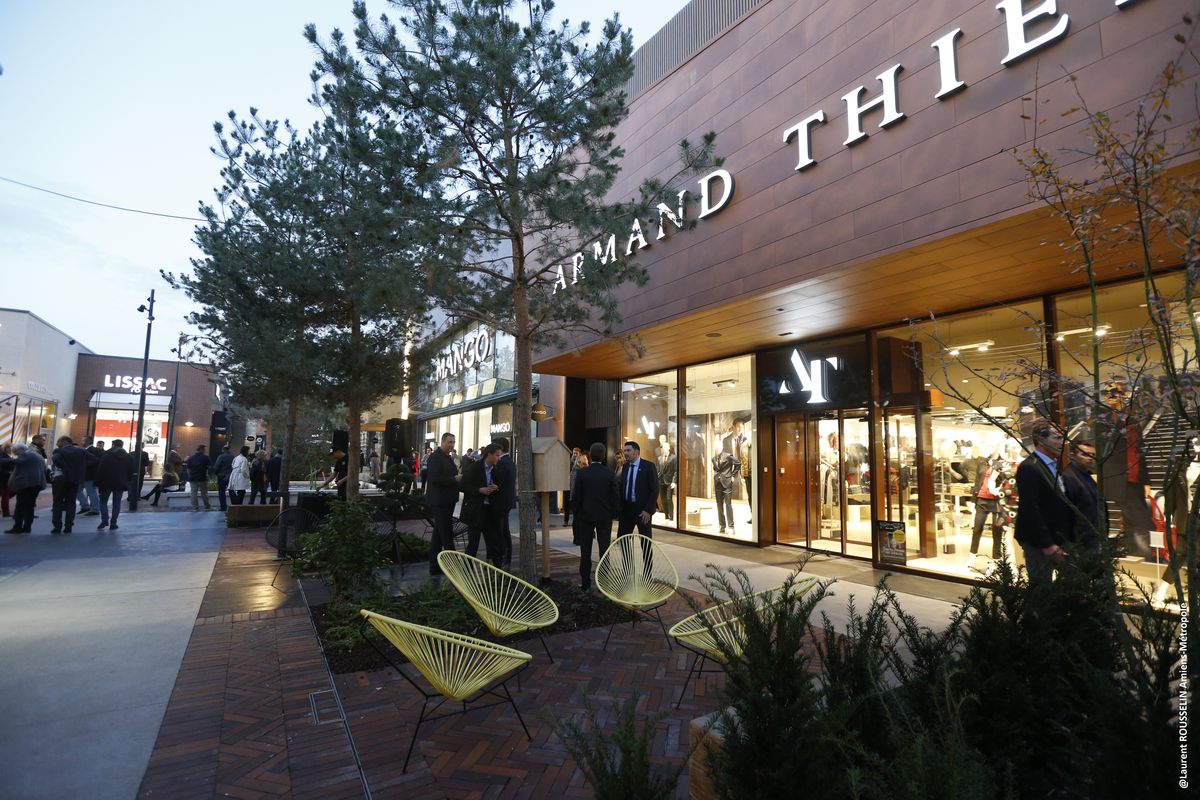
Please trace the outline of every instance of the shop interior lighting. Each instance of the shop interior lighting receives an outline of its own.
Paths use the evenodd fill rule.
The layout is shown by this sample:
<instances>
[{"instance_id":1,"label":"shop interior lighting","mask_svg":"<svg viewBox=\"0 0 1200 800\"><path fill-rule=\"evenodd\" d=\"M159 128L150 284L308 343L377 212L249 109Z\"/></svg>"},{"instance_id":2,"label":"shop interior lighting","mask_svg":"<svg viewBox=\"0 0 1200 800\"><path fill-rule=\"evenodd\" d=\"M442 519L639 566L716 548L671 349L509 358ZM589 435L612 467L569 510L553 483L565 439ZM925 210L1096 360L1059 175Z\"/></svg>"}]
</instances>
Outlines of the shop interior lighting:
<instances>
[{"instance_id":1,"label":"shop interior lighting","mask_svg":"<svg viewBox=\"0 0 1200 800\"><path fill-rule=\"evenodd\" d=\"M73 420L77 419L78 415L79 414L73 413L67 415L67 419L72 420Z\"/></svg>"},{"instance_id":2,"label":"shop interior lighting","mask_svg":"<svg viewBox=\"0 0 1200 800\"><path fill-rule=\"evenodd\" d=\"M1093 333L1096 337L1101 338L1107 335L1111 330L1111 325L1107 324L1101 324L1094 329L1087 327L1072 329L1059 332L1056 336L1056 341L1061 342L1065 341L1066 337L1075 335Z\"/></svg>"},{"instance_id":3,"label":"shop interior lighting","mask_svg":"<svg viewBox=\"0 0 1200 800\"><path fill-rule=\"evenodd\" d=\"M991 347L995 345L994 341L989 339L978 342L952 346L947 346L945 349L948 355L952 357L958 356L964 350L969 350L973 349L979 352L987 352Z\"/></svg>"},{"instance_id":4,"label":"shop interior lighting","mask_svg":"<svg viewBox=\"0 0 1200 800\"><path fill-rule=\"evenodd\" d=\"M735 388L738 384L737 379L721 379L713 382L716 387L720 389L727 388Z\"/></svg>"}]
</instances>

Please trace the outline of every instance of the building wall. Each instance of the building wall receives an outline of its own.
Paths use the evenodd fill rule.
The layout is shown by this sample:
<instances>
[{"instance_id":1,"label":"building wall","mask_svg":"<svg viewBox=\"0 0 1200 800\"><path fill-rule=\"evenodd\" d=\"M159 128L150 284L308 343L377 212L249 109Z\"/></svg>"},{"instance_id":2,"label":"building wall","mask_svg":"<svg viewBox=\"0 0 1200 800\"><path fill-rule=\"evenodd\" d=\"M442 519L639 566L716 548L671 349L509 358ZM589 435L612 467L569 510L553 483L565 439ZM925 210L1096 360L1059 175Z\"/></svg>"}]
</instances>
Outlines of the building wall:
<instances>
[{"instance_id":1,"label":"building wall","mask_svg":"<svg viewBox=\"0 0 1200 800\"><path fill-rule=\"evenodd\" d=\"M1061 263L1061 256L1037 247L1047 234L1030 226L1011 253L1000 260L985 239L923 261L913 256L938 241L1032 211L1024 174L1012 151L1037 142L1052 150L1083 143L1079 120L1059 113L1077 104L1076 87L1091 108L1121 115L1146 93L1168 57L1177 54L1183 4L1174 0L1139 0L1119 9L1112 0L1058 0L1058 13L1070 17L1066 36L1007 66L1001 63L1010 47L1006 21L995 0L768 0L636 99L617 137L628 153L613 197L630 197L644 178L668 176L678 167L678 143L715 130L717 149L736 182L732 202L688 231L674 231L658 242L656 223L643 225L651 246L636 253L652 277L646 286L618 290L624 320L617 333L646 330L668 319L687 318L727 325L714 311L738 298L777 295L799 310L788 330L807 336L886 323L936 307L957 308L1032 294L1030 282L1041 281L1034 291L1059 290L1080 281L1070 270L1046 270L1034 257ZM880 74L900 63L896 95L903 119L880 130L881 108L861 118L867 137L849 147L845 95L862 85L860 103L881 95ZM937 100L942 78L934 41L957 28L963 31L957 42L957 72L966 87ZM560 355L597 343L587 335L538 357L539 371L586 375L597 360L585 352L572 369ZM798 172L799 148L796 135L785 143L785 131L820 110L826 121L811 128L811 165ZM772 330L759 341L715 342L711 356L763 346L782 333ZM1172 107L1178 128L1196 119L1195 105L1183 101ZM1025 35L1032 40L1054 26L1056 17L1031 22ZM628 230L617 232L619 252L625 252ZM947 284L955 270L969 286ZM903 254L909 258L902 268L888 260ZM828 288L847 276L836 295Z\"/></svg>"},{"instance_id":2,"label":"building wall","mask_svg":"<svg viewBox=\"0 0 1200 800\"><path fill-rule=\"evenodd\" d=\"M74 391L77 356L91 352L67 334L27 311L0 308L0 399L16 393L22 397L59 403L54 430L54 437L66 433L70 427L69 414L80 412L74 401Z\"/></svg>"},{"instance_id":3,"label":"building wall","mask_svg":"<svg viewBox=\"0 0 1200 800\"><path fill-rule=\"evenodd\" d=\"M182 453L195 450L195 445L208 443L212 412L221 408L210 379L214 374L210 366L196 364L180 364L179 369L179 387L172 433L176 449ZM142 359L83 354L79 357L78 368L74 391L74 402L78 416L70 429L74 439L88 434L89 401L94 392L130 393L136 400L136 395L125 389L105 385L106 376L142 376ZM149 379L166 381L160 395L167 396L175 393L176 361L153 360L149 362ZM190 427L183 424L188 421L195 423Z\"/></svg>"}]
</instances>

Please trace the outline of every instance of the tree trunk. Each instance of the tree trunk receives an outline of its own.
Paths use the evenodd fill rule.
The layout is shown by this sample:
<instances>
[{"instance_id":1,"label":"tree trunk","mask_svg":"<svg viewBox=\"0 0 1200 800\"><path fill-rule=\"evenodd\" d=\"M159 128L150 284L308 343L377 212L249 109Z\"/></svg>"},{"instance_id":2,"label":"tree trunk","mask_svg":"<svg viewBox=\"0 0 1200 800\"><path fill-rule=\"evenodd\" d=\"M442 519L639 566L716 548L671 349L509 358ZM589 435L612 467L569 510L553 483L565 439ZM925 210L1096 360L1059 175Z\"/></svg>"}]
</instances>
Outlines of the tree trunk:
<instances>
[{"instance_id":1,"label":"tree trunk","mask_svg":"<svg viewBox=\"0 0 1200 800\"><path fill-rule=\"evenodd\" d=\"M515 351L516 392L513 415L513 457L516 463L519 504L519 571L524 580L537 584L535 515L536 511L536 494L529 488L533 486L531 413L532 399L532 368L529 306L527 291L523 278L523 270L518 265L517 248L514 247L514 273Z\"/></svg>"},{"instance_id":2,"label":"tree trunk","mask_svg":"<svg viewBox=\"0 0 1200 800\"><path fill-rule=\"evenodd\" d=\"M286 422L283 458L281 466L280 482L284 508L290 507L290 479L298 413L299 397L298 393L294 393L287 398L288 405Z\"/></svg>"},{"instance_id":3,"label":"tree trunk","mask_svg":"<svg viewBox=\"0 0 1200 800\"><path fill-rule=\"evenodd\" d=\"M349 439L347 457L347 472L346 495L347 501L358 498L359 489L358 476L360 468L359 445L361 438L361 403L356 397L348 401L348 429Z\"/></svg>"}]
</instances>

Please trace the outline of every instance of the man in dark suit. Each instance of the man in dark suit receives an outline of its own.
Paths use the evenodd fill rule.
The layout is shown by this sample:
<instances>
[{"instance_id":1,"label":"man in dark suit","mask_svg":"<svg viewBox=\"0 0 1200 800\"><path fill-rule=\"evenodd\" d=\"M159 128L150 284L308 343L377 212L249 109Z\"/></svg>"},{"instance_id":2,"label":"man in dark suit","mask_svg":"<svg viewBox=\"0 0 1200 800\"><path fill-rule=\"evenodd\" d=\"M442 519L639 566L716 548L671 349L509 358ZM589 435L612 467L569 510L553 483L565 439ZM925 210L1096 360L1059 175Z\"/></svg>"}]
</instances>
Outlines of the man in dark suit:
<instances>
[{"instance_id":1,"label":"man in dark suit","mask_svg":"<svg viewBox=\"0 0 1200 800\"><path fill-rule=\"evenodd\" d=\"M501 448L501 455L496 467L493 480L500 487L493 499L495 513L499 515L500 527L500 540L502 563L505 568L511 568L512 552L512 543L509 520L510 511L516 505L516 469L510 455L509 439L501 437L493 442Z\"/></svg>"},{"instance_id":2,"label":"man in dark suit","mask_svg":"<svg viewBox=\"0 0 1200 800\"><path fill-rule=\"evenodd\" d=\"M1075 510L1074 527L1076 534L1072 540L1085 549L1094 550L1099 548L1100 535L1104 535L1099 513L1098 490L1094 474L1096 466L1095 446L1091 442L1077 441L1070 446L1070 461L1063 471L1063 479L1067 496Z\"/></svg>"},{"instance_id":3,"label":"man in dark suit","mask_svg":"<svg viewBox=\"0 0 1200 800\"><path fill-rule=\"evenodd\" d=\"M274 454L267 462L266 470L268 483L270 488L270 502L274 503L278 502L282 471L283 453L282 449L276 449Z\"/></svg>"},{"instance_id":4,"label":"man in dark suit","mask_svg":"<svg viewBox=\"0 0 1200 800\"><path fill-rule=\"evenodd\" d=\"M659 487L657 469L652 461L641 458L640 447L637 442L627 441L624 445L625 464L620 479L621 503L617 537L632 533L635 527L639 533L647 537L652 537L651 520L657 506Z\"/></svg>"},{"instance_id":5,"label":"man in dark suit","mask_svg":"<svg viewBox=\"0 0 1200 800\"><path fill-rule=\"evenodd\" d=\"M101 521L97 530L115 530L119 528L117 522L123 493L129 485L134 469L133 456L125 450L123 441L117 438L101 458L95 482L99 491L101 503L100 508ZM109 511L111 497L111 518Z\"/></svg>"},{"instance_id":6,"label":"man in dark suit","mask_svg":"<svg viewBox=\"0 0 1200 800\"><path fill-rule=\"evenodd\" d=\"M1072 518L1074 513L1065 499L1065 485L1059 471L1058 461L1061 456L1064 440L1062 433L1046 420L1036 420L1031 428L1035 451L1019 465L1016 475L1018 506L1015 522L1015 539L1023 547L1030 580L1048 579L1055 568L1067 555L1064 545L1070 540L1073 529Z\"/></svg>"},{"instance_id":7,"label":"man in dark suit","mask_svg":"<svg viewBox=\"0 0 1200 800\"><path fill-rule=\"evenodd\" d=\"M429 456L426 486L426 500L432 512L433 529L429 551L429 568L431 577L440 578L442 573L437 561L437 555L443 549L454 550L452 513L459 500L459 481L458 470L450 456L457 439L452 433L444 433L441 439L440 447Z\"/></svg>"},{"instance_id":8,"label":"man in dark suit","mask_svg":"<svg viewBox=\"0 0 1200 800\"><path fill-rule=\"evenodd\" d=\"M463 500L459 518L468 525L467 555L477 556L481 533L486 546L488 559L497 567L501 566L500 521L493 498L501 490L496 481L496 467L502 452L499 445L492 443L481 450L481 460L469 459L464 460L462 475Z\"/></svg>"},{"instance_id":9,"label":"man in dark suit","mask_svg":"<svg viewBox=\"0 0 1200 800\"><path fill-rule=\"evenodd\" d=\"M52 533L71 533L76 515L76 498L80 486L84 483L89 462L95 457L82 448L75 445L69 436L62 436L57 441L57 446L52 455L53 473L52 488L53 499L52 514ZM65 511L65 527L62 525Z\"/></svg>"},{"instance_id":10,"label":"man in dark suit","mask_svg":"<svg viewBox=\"0 0 1200 800\"><path fill-rule=\"evenodd\" d=\"M580 546L580 566L581 588L586 591L590 588L592 569L591 554L593 537L599 542L599 556L603 556L610 543L613 521L621 507L619 489L615 474L605 463L606 449L602 443L594 443L589 450L589 466L577 471L570 496L576 519L575 528L575 543Z\"/></svg>"}]
</instances>

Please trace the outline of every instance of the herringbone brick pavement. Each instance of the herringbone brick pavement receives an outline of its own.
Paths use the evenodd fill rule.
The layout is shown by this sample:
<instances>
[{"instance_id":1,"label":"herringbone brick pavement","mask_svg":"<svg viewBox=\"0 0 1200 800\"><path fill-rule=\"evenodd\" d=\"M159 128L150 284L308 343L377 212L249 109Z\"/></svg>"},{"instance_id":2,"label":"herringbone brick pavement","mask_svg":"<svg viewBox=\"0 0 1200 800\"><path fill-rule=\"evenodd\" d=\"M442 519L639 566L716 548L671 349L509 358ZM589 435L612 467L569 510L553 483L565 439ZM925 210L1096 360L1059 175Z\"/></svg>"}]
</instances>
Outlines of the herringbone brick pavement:
<instances>
[{"instance_id":1,"label":"herringbone brick pavement","mask_svg":"<svg viewBox=\"0 0 1200 800\"><path fill-rule=\"evenodd\" d=\"M570 717L583 724L587 699L605 730L613 729L616 708L628 697L637 696L640 721L661 712L651 749L656 764L681 764L688 756L688 723L715 710L722 675L709 672L692 682L675 710L692 655L676 646L670 649L661 628L652 621L618 625L605 652L603 627L548 638L556 662L551 664L535 639L515 644L535 656L514 696L533 738L529 742L510 706L500 705L423 724L407 775L400 772L422 697L392 669L335 676L332 687L318 642L295 583L285 574L271 587L277 565L260 532L229 531L203 601L139 794L140 798L359 798L477 798L588 798L593 794L552 729L553 720ZM577 581L578 558L554 550L550 562L554 578ZM675 598L660 610L668 626L691 612L683 598ZM689 794L686 771L678 788L678 797ZM347 719L343 723L338 707L339 698Z\"/></svg>"}]
</instances>

